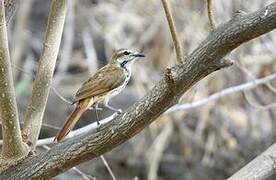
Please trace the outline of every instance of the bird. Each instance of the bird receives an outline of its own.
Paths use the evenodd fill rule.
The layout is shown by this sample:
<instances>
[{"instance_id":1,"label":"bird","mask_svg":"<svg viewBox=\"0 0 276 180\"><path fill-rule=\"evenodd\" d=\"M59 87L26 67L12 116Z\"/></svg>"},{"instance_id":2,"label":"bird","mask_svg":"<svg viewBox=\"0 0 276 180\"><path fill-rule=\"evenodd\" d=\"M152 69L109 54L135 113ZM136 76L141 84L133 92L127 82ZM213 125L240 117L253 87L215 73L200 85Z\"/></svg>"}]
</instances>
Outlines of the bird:
<instances>
[{"instance_id":1,"label":"bird","mask_svg":"<svg viewBox=\"0 0 276 180\"><path fill-rule=\"evenodd\" d=\"M54 139L55 142L59 142L65 138L78 121L84 112L92 106L96 107L97 112L97 107L100 102L103 102L105 107L109 109L118 113L121 113L121 110L113 107L109 105L109 100L113 97L119 94L126 86L130 79L131 75L131 67L134 61L140 58L145 57L145 55L141 53L127 49L119 49L112 55L110 60L107 65L96 71L94 75L85 81L76 93L72 104L76 104L75 108L72 112L67 118L63 126L56 135ZM97 119L98 126L100 124Z\"/></svg>"}]
</instances>

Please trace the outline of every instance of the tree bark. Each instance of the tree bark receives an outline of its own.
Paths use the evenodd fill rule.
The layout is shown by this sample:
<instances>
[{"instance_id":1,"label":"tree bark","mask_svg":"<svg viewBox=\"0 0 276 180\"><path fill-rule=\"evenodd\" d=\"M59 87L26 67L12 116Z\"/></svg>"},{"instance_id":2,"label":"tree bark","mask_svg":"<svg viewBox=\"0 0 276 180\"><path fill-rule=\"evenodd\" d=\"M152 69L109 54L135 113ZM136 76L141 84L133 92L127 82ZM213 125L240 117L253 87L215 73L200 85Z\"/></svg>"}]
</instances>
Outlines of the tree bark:
<instances>
[{"instance_id":1,"label":"tree bark","mask_svg":"<svg viewBox=\"0 0 276 180\"><path fill-rule=\"evenodd\" d=\"M244 15L238 15L226 23L217 27L187 58L184 64L180 64L170 69L167 69L159 83L143 98L132 106L125 112L111 122L103 126L98 128L97 132L89 132L67 140L55 145L48 151L27 159L15 167L8 170L0 175L0 179L17 179L26 178L41 179L50 178L65 171L70 168L84 162L99 156L109 151L131 138L142 130L152 122L160 115L175 103L182 95L186 91L193 85L209 74L222 68L230 66L232 63L222 58L243 43L269 32L276 28L276 2L262 9L250 14Z\"/></svg>"},{"instance_id":2,"label":"tree bark","mask_svg":"<svg viewBox=\"0 0 276 180\"><path fill-rule=\"evenodd\" d=\"M45 37L43 51L40 58L38 71L35 77L32 94L31 100L26 113L23 129L24 142L25 140L34 150L40 131L43 117L46 106L52 80L53 74L55 67L63 30L67 8L67 0L52 0L52 1Z\"/></svg>"},{"instance_id":3,"label":"tree bark","mask_svg":"<svg viewBox=\"0 0 276 180\"><path fill-rule=\"evenodd\" d=\"M15 96L15 88L14 90L12 71L10 60L9 50L8 46L7 29L6 25L5 14L4 1L0 0L0 114L2 122L3 142L3 146L1 154L0 165L0 173L4 169L14 164L18 161L23 158L28 154L28 150L27 145L24 144L21 137L21 133L19 123L17 107Z\"/></svg>"}]
</instances>

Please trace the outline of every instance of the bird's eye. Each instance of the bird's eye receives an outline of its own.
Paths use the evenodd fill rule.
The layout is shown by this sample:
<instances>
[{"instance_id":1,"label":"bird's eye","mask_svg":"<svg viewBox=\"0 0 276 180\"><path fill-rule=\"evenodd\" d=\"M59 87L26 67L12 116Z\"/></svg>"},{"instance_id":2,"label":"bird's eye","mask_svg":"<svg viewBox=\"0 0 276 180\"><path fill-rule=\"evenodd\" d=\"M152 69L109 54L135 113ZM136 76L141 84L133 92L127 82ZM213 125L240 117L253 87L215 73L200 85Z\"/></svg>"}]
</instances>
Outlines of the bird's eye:
<instances>
[{"instance_id":1,"label":"bird's eye","mask_svg":"<svg viewBox=\"0 0 276 180\"><path fill-rule=\"evenodd\" d=\"M131 53L128 51L124 51L123 54L125 55L129 55Z\"/></svg>"}]
</instances>

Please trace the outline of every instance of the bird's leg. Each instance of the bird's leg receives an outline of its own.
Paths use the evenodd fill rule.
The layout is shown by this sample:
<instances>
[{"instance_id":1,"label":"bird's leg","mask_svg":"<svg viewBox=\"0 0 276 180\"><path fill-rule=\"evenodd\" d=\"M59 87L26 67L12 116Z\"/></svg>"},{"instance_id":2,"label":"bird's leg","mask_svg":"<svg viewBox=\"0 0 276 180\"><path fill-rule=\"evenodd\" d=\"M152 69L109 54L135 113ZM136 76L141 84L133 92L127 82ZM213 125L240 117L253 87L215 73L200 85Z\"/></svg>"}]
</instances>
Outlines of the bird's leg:
<instances>
[{"instance_id":1,"label":"bird's leg","mask_svg":"<svg viewBox=\"0 0 276 180\"><path fill-rule=\"evenodd\" d=\"M122 112L122 110L121 109L117 109L113 107L108 104L108 101L105 101L104 106L113 111L117 112L119 114L123 113Z\"/></svg>"},{"instance_id":2,"label":"bird's leg","mask_svg":"<svg viewBox=\"0 0 276 180\"><path fill-rule=\"evenodd\" d=\"M97 125L100 125L98 113L98 103L96 103L95 108L96 115Z\"/></svg>"}]
</instances>

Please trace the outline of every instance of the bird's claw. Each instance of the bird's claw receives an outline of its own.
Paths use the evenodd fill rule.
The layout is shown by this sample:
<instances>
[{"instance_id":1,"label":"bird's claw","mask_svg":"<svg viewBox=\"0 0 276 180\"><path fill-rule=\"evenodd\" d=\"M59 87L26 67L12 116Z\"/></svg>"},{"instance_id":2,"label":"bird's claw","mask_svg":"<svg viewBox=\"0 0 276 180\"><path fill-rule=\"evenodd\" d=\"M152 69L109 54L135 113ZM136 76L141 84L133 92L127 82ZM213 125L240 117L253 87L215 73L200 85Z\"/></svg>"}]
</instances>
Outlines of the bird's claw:
<instances>
[{"instance_id":1,"label":"bird's claw","mask_svg":"<svg viewBox=\"0 0 276 180\"><path fill-rule=\"evenodd\" d=\"M117 108L116 113L119 115L123 113L122 109L118 109Z\"/></svg>"}]
</instances>

